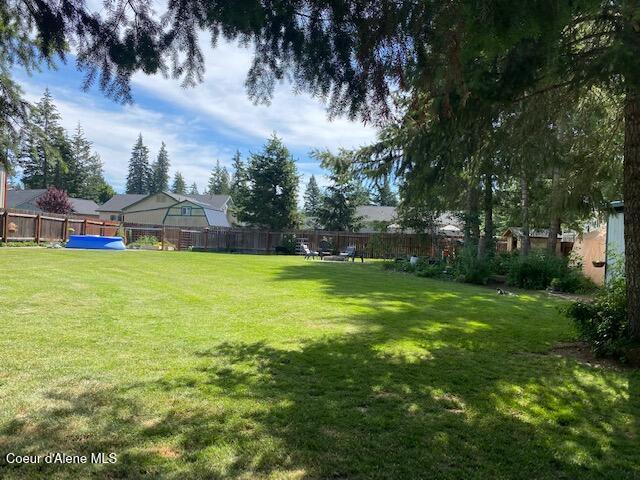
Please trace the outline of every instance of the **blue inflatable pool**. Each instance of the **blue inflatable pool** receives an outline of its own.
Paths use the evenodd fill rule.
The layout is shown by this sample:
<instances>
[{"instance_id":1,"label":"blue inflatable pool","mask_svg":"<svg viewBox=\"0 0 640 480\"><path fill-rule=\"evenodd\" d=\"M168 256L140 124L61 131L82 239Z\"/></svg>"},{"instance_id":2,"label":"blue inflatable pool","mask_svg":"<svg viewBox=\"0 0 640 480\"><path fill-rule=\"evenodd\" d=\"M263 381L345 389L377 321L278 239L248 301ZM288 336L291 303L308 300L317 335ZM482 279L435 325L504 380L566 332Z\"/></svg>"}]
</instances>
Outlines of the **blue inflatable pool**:
<instances>
[{"instance_id":1,"label":"blue inflatable pool","mask_svg":"<svg viewBox=\"0 0 640 480\"><path fill-rule=\"evenodd\" d=\"M66 248L91 249L116 250L125 250L125 246L121 237L117 236L93 236L71 235L66 245Z\"/></svg>"}]
</instances>

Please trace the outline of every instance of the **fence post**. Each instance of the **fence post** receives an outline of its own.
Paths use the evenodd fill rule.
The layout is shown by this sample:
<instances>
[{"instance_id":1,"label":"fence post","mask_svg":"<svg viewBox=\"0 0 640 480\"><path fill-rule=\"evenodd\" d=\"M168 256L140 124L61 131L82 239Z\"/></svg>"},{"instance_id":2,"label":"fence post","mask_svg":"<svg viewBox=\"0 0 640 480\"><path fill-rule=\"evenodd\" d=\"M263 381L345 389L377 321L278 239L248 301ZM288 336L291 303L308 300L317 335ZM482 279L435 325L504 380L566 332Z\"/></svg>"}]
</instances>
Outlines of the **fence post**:
<instances>
[{"instance_id":1,"label":"fence post","mask_svg":"<svg viewBox=\"0 0 640 480\"><path fill-rule=\"evenodd\" d=\"M3 223L3 231L2 229L3 237L3 242L6 243L8 242L8 219L9 213L6 209L3 214L2 225Z\"/></svg>"},{"instance_id":2,"label":"fence post","mask_svg":"<svg viewBox=\"0 0 640 480\"><path fill-rule=\"evenodd\" d=\"M68 216L65 216L63 224L63 235L62 242L67 241L68 237Z\"/></svg>"},{"instance_id":3,"label":"fence post","mask_svg":"<svg viewBox=\"0 0 640 480\"><path fill-rule=\"evenodd\" d=\"M40 242L41 232L41 214L37 214L35 220L35 233L34 231L35 237L35 242L38 243Z\"/></svg>"},{"instance_id":4,"label":"fence post","mask_svg":"<svg viewBox=\"0 0 640 480\"><path fill-rule=\"evenodd\" d=\"M205 228L204 231L205 238L204 247L205 251L208 251L208 240L209 228Z\"/></svg>"},{"instance_id":5,"label":"fence post","mask_svg":"<svg viewBox=\"0 0 640 480\"><path fill-rule=\"evenodd\" d=\"M87 235L88 222L86 218L83 220L82 227L82 235Z\"/></svg>"},{"instance_id":6,"label":"fence post","mask_svg":"<svg viewBox=\"0 0 640 480\"><path fill-rule=\"evenodd\" d=\"M161 250L164 251L165 239L165 228L163 224L161 232Z\"/></svg>"}]
</instances>

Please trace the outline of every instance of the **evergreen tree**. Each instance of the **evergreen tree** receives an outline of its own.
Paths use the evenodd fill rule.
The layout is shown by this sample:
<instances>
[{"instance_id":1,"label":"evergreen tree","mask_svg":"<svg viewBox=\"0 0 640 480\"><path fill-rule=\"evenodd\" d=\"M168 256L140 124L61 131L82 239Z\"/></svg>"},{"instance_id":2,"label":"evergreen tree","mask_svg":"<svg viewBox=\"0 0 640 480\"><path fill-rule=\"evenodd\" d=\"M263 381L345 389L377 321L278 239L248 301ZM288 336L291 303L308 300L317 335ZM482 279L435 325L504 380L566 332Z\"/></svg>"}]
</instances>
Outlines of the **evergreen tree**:
<instances>
[{"instance_id":1,"label":"evergreen tree","mask_svg":"<svg viewBox=\"0 0 640 480\"><path fill-rule=\"evenodd\" d=\"M350 168L352 161L352 153L341 149L336 156L327 151L315 151L312 155L321 162L321 166L329 170L330 185L325 190L317 218L324 229L338 231L357 231L362 225L362 218L357 215L357 207L366 203L368 199L368 193L364 191L361 184L355 177Z\"/></svg>"},{"instance_id":2,"label":"evergreen tree","mask_svg":"<svg viewBox=\"0 0 640 480\"><path fill-rule=\"evenodd\" d=\"M398 202L397 198L394 192L392 191L388 177L384 176L381 183L376 185L377 191L375 195L374 200L377 205L384 206L397 206Z\"/></svg>"},{"instance_id":3,"label":"evergreen tree","mask_svg":"<svg viewBox=\"0 0 640 480\"><path fill-rule=\"evenodd\" d=\"M64 183L62 187L72 196L89 199L97 201L100 199L101 191L105 182L103 174L103 164L99 155L92 150L92 144L84 135L81 125L78 124L74 133L69 142L70 148L70 154L67 161L67 171L64 177Z\"/></svg>"},{"instance_id":4,"label":"evergreen tree","mask_svg":"<svg viewBox=\"0 0 640 480\"><path fill-rule=\"evenodd\" d=\"M100 186L98 190L98 197L96 201L97 203L102 204L106 203L110 199L116 194L116 193L112 186L105 182L103 182Z\"/></svg>"},{"instance_id":5,"label":"evergreen tree","mask_svg":"<svg viewBox=\"0 0 640 480\"><path fill-rule=\"evenodd\" d=\"M151 170L150 193L155 193L168 190L169 182L169 168L170 164L165 144L163 141L156 161L152 165Z\"/></svg>"},{"instance_id":6,"label":"evergreen tree","mask_svg":"<svg viewBox=\"0 0 640 480\"><path fill-rule=\"evenodd\" d=\"M196 183L197 182L193 182L191 186L189 191L189 195L197 195L199 194L198 187Z\"/></svg>"},{"instance_id":7,"label":"evergreen tree","mask_svg":"<svg viewBox=\"0 0 640 480\"><path fill-rule=\"evenodd\" d=\"M61 149L66 147L66 140L64 131L59 124L60 116L53 101L50 91L46 89L43 96L32 110L26 130L21 157L21 164L23 171L22 181L26 188L45 188L53 184L56 173L59 178L62 172L66 168Z\"/></svg>"},{"instance_id":8,"label":"evergreen tree","mask_svg":"<svg viewBox=\"0 0 640 480\"><path fill-rule=\"evenodd\" d=\"M247 200L238 218L242 221L254 226L276 230L283 230L295 227L298 223L297 206L298 178L295 163L288 150L281 140L274 134L267 142L261 153L252 154L247 171L250 187Z\"/></svg>"},{"instance_id":9,"label":"evergreen tree","mask_svg":"<svg viewBox=\"0 0 640 480\"><path fill-rule=\"evenodd\" d=\"M148 158L148 149L143 143L143 139L141 133L139 136L133 148L129 164L126 188L126 193L139 194L144 194L149 193L149 186L150 170Z\"/></svg>"},{"instance_id":10,"label":"evergreen tree","mask_svg":"<svg viewBox=\"0 0 640 480\"><path fill-rule=\"evenodd\" d=\"M172 192L178 194L185 195L186 193L186 184L184 178L180 172L176 172L174 176L174 178L171 189Z\"/></svg>"},{"instance_id":11,"label":"evergreen tree","mask_svg":"<svg viewBox=\"0 0 640 480\"><path fill-rule=\"evenodd\" d=\"M315 229L319 226L317 219L322 201L322 193L317 183L314 174L310 178L305 190L304 197L304 213L309 219L311 224Z\"/></svg>"},{"instance_id":12,"label":"evergreen tree","mask_svg":"<svg viewBox=\"0 0 640 480\"><path fill-rule=\"evenodd\" d=\"M240 152L237 150L233 157L232 162L233 175L230 187L230 193L233 205L233 214L238 218L242 217L249 194L249 184L247 171L246 167L241 158Z\"/></svg>"},{"instance_id":13,"label":"evergreen tree","mask_svg":"<svg viewBox=\"0 0 640 480\"><path fill-rule=\"evenodd\" d=\"M218 159L214 168L213 168L209 179L207 192L209 195L220 194L229 194L230 190L230 182L228 170L220 165L220 161Z\"/></svg>"}]
</instances>

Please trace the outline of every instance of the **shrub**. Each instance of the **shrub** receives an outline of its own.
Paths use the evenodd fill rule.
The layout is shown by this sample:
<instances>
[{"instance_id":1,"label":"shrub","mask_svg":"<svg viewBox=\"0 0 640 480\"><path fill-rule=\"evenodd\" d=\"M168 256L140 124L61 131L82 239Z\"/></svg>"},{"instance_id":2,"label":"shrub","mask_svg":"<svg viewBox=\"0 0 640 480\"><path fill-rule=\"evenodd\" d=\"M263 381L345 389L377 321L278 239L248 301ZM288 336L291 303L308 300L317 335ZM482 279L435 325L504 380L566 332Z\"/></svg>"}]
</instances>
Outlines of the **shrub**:
<instances>
[{"instance_id":1,"label":"shrub","mask_svg":"<svg viewBox=\"0 0 640 480\"><path fill-rule=\"evenodd\" d=\"M507 279L508 284L522 288L540 290L551 286L555 289L569 293L585 293L596 290L597 286L589 279L585 277L579 267L570 266L568 258L549 254L545 251L532 251L528 256L513 256L510 261Z\"/></svg>"},{"instance_id":2,"label":"shrub","mask_svg":"<svg viewBox=\"0 0 640 480\"><path fill-rule=\"evenodd\" d=\"M573 320L581 339L588 342L596 355L607 356L614 356L620 358L624 356L624 347L630 343L627 334L626 307L626 288L624 276L619 276L609 282L607 286L597 294L593 302L575 302L565 309L566 315Z\"/></svg>"},{"instance_id":3,"label":"shrub","mask_svg":"<svg viewBox=\"0 0 640 480\"><path fill-rule=\"evenodd\" d=\"M49 187L36 201L37 206L43 211L50 213L67 214L71 212L73 208L66 191L58 189L54 187Z\"/></svg>"},{"instance_id":4,"label":"shrub","mask_svg":"<svg viewBox=\"0 0 640 480\"><path fill-rule=\"evenodd\" d=\"M133 242L129 243L128 246L130 247L151 246L156 245L159 243L157 238L154 236L150 235L146 235L140 237Z\"/></svg>"},{"instance_id":5,"label":"shrub","mask_svg":"<svg viewBox=\"0 0 640 480\"><path fill-rule=\"evenodd\" d=\"M502 252L494 256L490 261L490 267L493 274L500 275L507 275L510 270L512 262L517 261L518 257L518 251L514 251L512 252Z\"/></svg>"},{"instance_id":6,"label":"shrub","mask_svg":"<svg viewBox=\"0 0 640 480\"><path fill-rule=\"evenodd\" d=\"M297 243L296 236L292 234L284 234L282 238L281 244L275 248L278 253L290 254L291 255L296 252Z\"/></svg>"},{"instance_id":7,"label":"shrub","mask_svg":"<svg viewBox=\"0 0 640 480\"><path fill-rule=\"evenodd\" d=\"M478 258L474 248L464 248L457 257L454 264L454 272L456 279L463 282L486 285L491 274L490 260Z\"/></svg>"},{"instance_id":8,"label":"shrub","mask_svg":"<svg viewBox=\"0 0 640 480\"><path fill-rule=\"evenodd\" d=\"M40 246L37 242L33 241L11 241L9 242L0 242L0 247L35 247Z\"/></svg>"},{"instance_id":9,"label":"shrub","mask_svg":"<svg viewBox=\"0 0 640 480\"><path fill-rule=\"evenodd\" d=\"M411 264L409 260L402 258L398 258L392 261L385 261L383 264L383 269L390 270L402 272L412 273L416 271L416 266Z\"/></svg>"},{"instance_id":10,"label":"shrub","mask_svg":"<svg viewBox=\"0 0 640 480\"><path fill-rule=\"evenodd\" d=\"M431 278L440 278L444 276L446 268L446 264L438 261L431 263L429 261L425 261L421 259L416 266L416 275L420 277Z\"/></svg>"}]
</instances>

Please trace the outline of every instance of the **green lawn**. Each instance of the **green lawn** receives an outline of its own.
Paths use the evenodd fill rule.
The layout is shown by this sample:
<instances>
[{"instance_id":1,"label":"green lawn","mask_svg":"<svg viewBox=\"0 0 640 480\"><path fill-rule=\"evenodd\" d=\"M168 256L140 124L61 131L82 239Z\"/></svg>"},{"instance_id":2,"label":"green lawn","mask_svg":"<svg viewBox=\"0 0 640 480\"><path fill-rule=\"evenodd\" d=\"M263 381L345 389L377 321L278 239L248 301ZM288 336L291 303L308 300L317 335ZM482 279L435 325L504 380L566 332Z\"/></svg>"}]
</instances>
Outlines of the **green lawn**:
<instances>
[{"instance_id":1,"label":"green lawn","mask_svg":"<svg viewBox=\"0 0 640 480\"><path fill-rule=\"evenodd\" d=\"M640 478L640 372L597 369L548 352L555 343L573 339L572 325L558 313L558 303L541 295L500 297L492 290L387 272L374 265L336 264L285 257L142 251L110 252L0 248L0 478L137 478L234 478L553 479ZM4 459L7 451L21 454L115 452L119 456L116 464L7 466Z\"/></svg>"}]
</instances>

